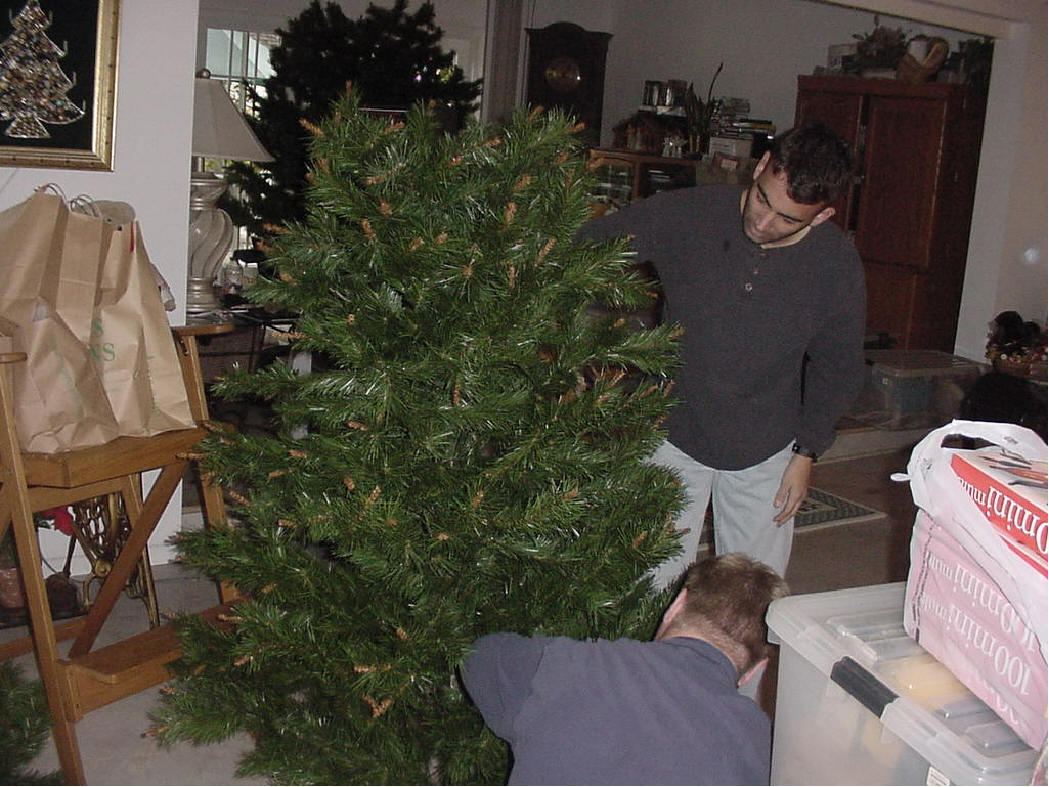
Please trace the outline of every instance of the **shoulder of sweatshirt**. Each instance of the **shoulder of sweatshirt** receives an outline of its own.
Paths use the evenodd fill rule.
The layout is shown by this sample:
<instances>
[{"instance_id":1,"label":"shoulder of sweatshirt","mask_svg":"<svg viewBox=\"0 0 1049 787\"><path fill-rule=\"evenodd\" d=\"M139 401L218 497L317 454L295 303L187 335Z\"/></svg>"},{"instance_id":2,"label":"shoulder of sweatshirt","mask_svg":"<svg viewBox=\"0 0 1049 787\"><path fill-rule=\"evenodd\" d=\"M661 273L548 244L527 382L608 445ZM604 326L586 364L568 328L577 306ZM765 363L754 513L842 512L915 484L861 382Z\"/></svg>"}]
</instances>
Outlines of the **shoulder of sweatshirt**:
<instances>
[{"instance_id":1,"label":"shoulder of sweatshirt","mask_svg":"<svg viewBox=\"0 0 1049 787\"><path fill-rule=\"evenodd\" d=\"M683 221L693 223L700 227L707 221L716 224L732 218L737 208L741 187L733 185L718 184L698 186L662 191L622 209L586 222L577 233L577 239L602 239L632 232L639 232L656 224L675 224Z\"/></svg>"}]
</instances>

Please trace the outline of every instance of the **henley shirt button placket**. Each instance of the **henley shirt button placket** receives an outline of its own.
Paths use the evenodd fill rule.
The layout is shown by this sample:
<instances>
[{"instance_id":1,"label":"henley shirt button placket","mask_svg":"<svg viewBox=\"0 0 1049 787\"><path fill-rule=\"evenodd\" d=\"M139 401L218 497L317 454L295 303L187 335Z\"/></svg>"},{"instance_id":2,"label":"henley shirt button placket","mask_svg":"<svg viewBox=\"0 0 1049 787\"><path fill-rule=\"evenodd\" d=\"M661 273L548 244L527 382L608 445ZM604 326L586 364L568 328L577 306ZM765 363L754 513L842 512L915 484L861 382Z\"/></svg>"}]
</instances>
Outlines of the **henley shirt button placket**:
<instances>
[{"instance_id":1,"label":"henley shirt button placket","mask_svg":"<svg viewBox=\"0 0 1049 787\"><path fill-rule=\"evenodd\" d=\"M754 265L751 271L751 277L755 278L759 275L760 265L767 257L767 252L763 250L756 252L756 256L758 260ZM751 293L754 289L754 285L752 281L746 281L743 286L744 291L747 293Z\"/></svg>"}]
</instances>

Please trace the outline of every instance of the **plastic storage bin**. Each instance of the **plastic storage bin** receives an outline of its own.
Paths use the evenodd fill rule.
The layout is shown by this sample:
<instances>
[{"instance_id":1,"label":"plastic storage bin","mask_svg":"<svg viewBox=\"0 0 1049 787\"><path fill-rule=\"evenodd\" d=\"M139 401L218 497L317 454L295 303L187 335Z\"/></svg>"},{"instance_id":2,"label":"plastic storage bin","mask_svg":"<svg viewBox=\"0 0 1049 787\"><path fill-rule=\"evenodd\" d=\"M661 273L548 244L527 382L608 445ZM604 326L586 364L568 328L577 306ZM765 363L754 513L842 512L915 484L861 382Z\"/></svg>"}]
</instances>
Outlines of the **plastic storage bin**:
<instances>
[{"instance_id":1,"label":"plastic storage bin","mask_svg":"<svg viewBox=\"0 0 1049 787\"><path fill-rule=\"evenodd\" d=\"M770 640L781 645L772 762L772 784L1012 784L1028 784L1038 755L943 666L906 635L902 623L905 582L778 599L769 609Z\"/></svg>"},{"instance_id":2,"label":"plastic storage bin","mask_svg":"<svg viewBox=\"0 0 1049 787\"><path fill-rule=\"evenodd\" d=\"M980 376L980 368L975 362L943 352L931 350L869 350L865 355L870 368L868 388L881 408L889 413L892 419L898 421L921 416L930 421L945 422L957 416L957 408L966 389Z\"/></svg>"}]
</instances>

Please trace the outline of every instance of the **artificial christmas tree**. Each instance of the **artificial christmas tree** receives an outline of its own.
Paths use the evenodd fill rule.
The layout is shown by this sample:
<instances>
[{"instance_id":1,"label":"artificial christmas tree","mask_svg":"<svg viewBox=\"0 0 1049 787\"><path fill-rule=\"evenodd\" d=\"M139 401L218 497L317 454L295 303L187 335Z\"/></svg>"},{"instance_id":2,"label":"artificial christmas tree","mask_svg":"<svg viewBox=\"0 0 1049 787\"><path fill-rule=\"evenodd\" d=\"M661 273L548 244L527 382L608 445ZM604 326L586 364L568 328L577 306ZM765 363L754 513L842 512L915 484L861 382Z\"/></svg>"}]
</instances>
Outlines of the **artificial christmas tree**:
<instances>
[{"instance_id":1,"label":"artificial christmas tree","mask_svg":"<svg viewBox=\"0 0 1049 787\"><path fill-rule=\"evenodd\" d=\"M250 290L251 297L301 314L293 339L298 348L326 355L332 368L301 377L279 362L254 374L234 373L219 384L220 395L264 398L277 414L276 437L219 432L207 445L206 468L236 499L233 527L185 534L177 543L183 560L246 594L219 629L188 618L177 679L157 718L162 739L209 742L246 730L257 744L241 768L288 783L495 783L505 778L506 748L489 734L456 680L455 669L477 636L501 629L584 637L651 636L663 602L644 574L678 549L672 522L682 495L671 472L643 461L662 437L658 427L670 405L668 374L677 357L674 326L638 332L625 319L590 308L596 300L614 308L639 308L653 296L633 270L625 241L577 245L572 238L589 213L587 172L570 118L520 113L497 134L476 125L448 136L420 105L398 126L365 115L351 94L315 133L308 219L279 236L272 259L281 275Z\"/></svg>"},{"instance_id":2,"label":"artificial christmas tree","mask_svg":"<svg viewBox=\"0 0 1049 787\"><path fill-rule=\"evenodd\" d=\"M234 187L222 203L237 226L245 226L261 238L269 236L268 226L301 219L305 214L304 192L307 168L309 136L300 123L301 118L317 124L327 115L333 102L343 93L350 82L366 107L403 110L418 101L433 101L449 115L460 120L476 108L472 103L481 93L480 81L468 81L454 62L454 53L443 51L439 45L443 32L436 25L433 4L425 2L413 13L406 13L407 0L397 0L389 9L370 4L360 19L349 19L337 4L314 1L298 16L289 20L286 29L278 30L281 42L269 52L273 74L254 95L255 111L248 118L257 136L275 160L263 165L241 162L231 164L226 171L227 179Z\"/></svg>"},{"instance_id":3,"label":"artificial christmas tree","mask_svg":"<svg viewBox=\"0 0 1049 787\"><path fill-rule=\"evenodd\" d=\"M20 668L10 662L0 662L0 773L0 784L61 784L61 774L57 772L42 773L25 767L41 753L48 739L50 722L43 686L39 680L28 681L23 678Z\"/></svg>"}]
</instances>

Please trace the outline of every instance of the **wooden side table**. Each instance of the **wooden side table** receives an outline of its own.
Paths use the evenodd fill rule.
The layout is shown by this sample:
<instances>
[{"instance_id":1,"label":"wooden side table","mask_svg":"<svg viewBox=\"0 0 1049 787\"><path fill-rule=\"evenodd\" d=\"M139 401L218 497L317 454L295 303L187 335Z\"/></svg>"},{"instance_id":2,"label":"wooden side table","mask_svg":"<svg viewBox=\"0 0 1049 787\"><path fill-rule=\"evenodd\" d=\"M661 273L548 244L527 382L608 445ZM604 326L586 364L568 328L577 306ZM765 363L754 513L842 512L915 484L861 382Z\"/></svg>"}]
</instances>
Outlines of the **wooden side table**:
<instances>
[{"instance_id":1,"label":"wooden side table","mask_svg":"<svg viewBox=\"0 0 1049 787\"><path fill-rule=\"evenodd\" d=\"M211 383L224 373L237 366L252 372L258 367L265 344L267 328L288 331L294 322L294 315L269 313L263 309L250 309L242 311L234 311L224 317L224 321L232 323L233 329L230 333L198 338L198 350L202 371L202 378L205 383Z\"/></svg>"}]
</instances>

